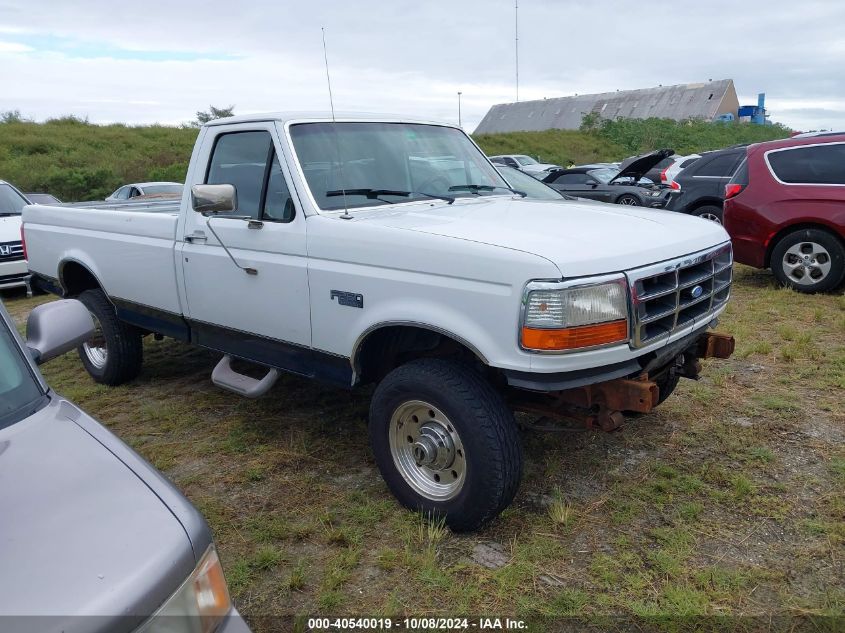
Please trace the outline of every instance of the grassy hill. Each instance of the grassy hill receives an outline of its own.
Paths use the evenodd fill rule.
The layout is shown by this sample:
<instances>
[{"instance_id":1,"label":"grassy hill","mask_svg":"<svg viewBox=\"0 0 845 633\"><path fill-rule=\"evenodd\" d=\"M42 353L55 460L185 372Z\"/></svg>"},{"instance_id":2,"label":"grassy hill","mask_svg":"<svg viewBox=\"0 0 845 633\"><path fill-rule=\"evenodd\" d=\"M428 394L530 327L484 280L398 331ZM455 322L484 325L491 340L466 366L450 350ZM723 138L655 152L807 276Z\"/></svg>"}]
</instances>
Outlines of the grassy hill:
<instances>
[{"instance_id":1,"label":"grassy hill","mask_svg":"<svg viewBox=\"0 0 845 633\"><path fill-rule=\"evenodd\" d=\"M474 139L488 155L520 153L538 157L543 161L562 165L621 160L626 157L662 148L671 148L681 155L718 149L741 143L751 143L784 138L790 134L789 129L779 125L764 126L736 123L727 124L698 121L675 121L664 119L602 121L586 119L581 130L550 130L539 132L519 132L490 135L475 135Z\"/></svg>"},{"instance_id":2,"label":"grassy hill","mask_svg":"<svg viewBox=\"0 0 845 633\"><path fill-rule=\"evenodd\" d=\"M72 117L38 123L15 120L0 123L0 179L8 180L24 191L46 191L68 201L101 199L126 182L153 180L183 181L198 129L159 126L93 125ZM630 155L668 146L682 154L719 148L743 142L755 142L788 136L789 130L780 126L759 126L744 124L720 124L649 119L649 120L587 121L580 131L557 130L490 135L476 135L475 139L487 154L517 153L528 154L553 163L562 164L619 160Z\"/></svg>"},{"instance_id":3,"label":"grassy hill","mask_svg":"<svg viewBox=\"0 0 845 633\"><path fill-rule=\"evenodd\" d=\"M158 126L93 125L73 118L63 118L42 123L12 122L0 123L0 179L9 181L24 191L46 191L66 201L102 199L124 183L152 180L183 181L198 129Z\"/></svg>"}]
</instances>

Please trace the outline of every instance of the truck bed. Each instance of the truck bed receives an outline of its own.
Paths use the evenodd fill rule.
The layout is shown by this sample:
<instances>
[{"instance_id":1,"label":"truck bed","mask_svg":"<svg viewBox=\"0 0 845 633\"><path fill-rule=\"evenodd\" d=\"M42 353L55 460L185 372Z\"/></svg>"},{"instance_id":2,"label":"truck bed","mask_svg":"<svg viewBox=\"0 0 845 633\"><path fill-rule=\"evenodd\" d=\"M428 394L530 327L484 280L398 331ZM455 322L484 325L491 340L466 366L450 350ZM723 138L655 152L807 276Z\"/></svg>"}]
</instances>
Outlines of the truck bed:
<instances>
[{"instance_id":1,"label":"truck bed","mask_svg":"<svg viewBox=\"0 0 845 633\"><path fill-rule=\"evenodd\" d=\"M177 290L174 257L176 231L180 200L87 204L72 205L29 205L23 210L30 270L53 279L62 279L62 271L56 269L57 262L77 262L89 270L96 277L106 294L113 299L129 298L133 302L178 314L182 312Z\"/></svg>"}]
</instances>

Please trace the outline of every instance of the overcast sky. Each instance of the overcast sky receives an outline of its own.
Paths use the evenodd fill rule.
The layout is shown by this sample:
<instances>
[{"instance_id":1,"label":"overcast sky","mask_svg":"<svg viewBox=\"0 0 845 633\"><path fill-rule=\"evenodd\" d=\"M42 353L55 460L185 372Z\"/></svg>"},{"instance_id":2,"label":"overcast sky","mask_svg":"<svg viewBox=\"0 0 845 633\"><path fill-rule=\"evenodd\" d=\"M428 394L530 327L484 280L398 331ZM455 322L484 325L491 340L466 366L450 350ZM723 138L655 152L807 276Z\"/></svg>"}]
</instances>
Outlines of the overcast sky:
<instances>
[{"instance_id":1,"label":"overcast sky","mask_svg":"<svg viewBox=\"0 0 845 633\"><path fill-rule=\"evenodd\" d=\"M37 120L71 113L95 122L159 123L176 124L192 120L197 109L235 104L237 113L329 107L320 31L325 26L336 109L410 114L457 121L457 91L462 91L463 126L471 131L493 104L515 100L514 0L225 1L0 0L0 111L15 109ZM772 119L802 130L845 127L845 3L835 0L820 1L770 0L764 2L664 0L519 0L519 100L733 78L741 103L756 103L756 93L765 92Z\"/></svg>"}]
</instances>

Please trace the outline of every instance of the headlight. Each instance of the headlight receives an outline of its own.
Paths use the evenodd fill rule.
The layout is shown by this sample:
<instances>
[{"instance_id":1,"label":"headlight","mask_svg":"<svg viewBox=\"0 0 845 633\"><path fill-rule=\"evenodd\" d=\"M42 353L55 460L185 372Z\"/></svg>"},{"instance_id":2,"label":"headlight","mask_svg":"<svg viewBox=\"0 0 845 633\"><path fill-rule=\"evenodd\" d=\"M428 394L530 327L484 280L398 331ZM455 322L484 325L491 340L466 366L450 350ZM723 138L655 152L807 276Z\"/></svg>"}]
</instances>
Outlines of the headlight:
<instances>
[{"instance_id":1,"label":"headlight","mask_svg":"<svg viewBox=\"0 0 845 633\"><path fill-rule=\"evenodd\" d=\"M142 626L140 630L146 633L157 633L165 631L169 633L212 633L231 609L231 602L221 565L215 547L211 545L186 581L182 585L167 601L151 619L146 626Z\"/></svg>"},{"instance_id":2,"label":"headlight","mask_svg":"<svg viewBox=\"0 0 845 633\"><path fill-rule=\"evenodd\" d=\"M531 282L526 288L524 299L521 341L523 348L541 351L566 351L610 344L628 340L627 297L627 285L622 275L595 282L578 281L565 283Z\"/></svg>"}]
</instances>

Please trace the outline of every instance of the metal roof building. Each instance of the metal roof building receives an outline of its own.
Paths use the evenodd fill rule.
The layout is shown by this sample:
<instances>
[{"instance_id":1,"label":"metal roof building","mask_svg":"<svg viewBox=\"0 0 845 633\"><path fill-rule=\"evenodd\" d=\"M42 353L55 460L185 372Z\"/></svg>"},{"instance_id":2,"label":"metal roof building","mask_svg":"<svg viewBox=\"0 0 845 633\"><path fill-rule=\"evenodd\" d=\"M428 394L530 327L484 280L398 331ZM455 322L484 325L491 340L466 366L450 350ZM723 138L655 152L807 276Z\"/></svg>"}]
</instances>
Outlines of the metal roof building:
<instances>
[{"instance_id":1,"label":"metal roof building","mask_svg":"<svg viewBox=\"0 0 845 633\"><path fill-rule=\"evenodd\" d=\"M483 118L474 133L479 134L500 133L518 131L540 131L550 129L578 129L585 114L594 113L604 118L668 118L678 120L697 118L712 120L718 116L731 113L736 117L739 103L732 79L714 81L587 95L582 95L494 105Z\"/></svg>"}]
</instances>

